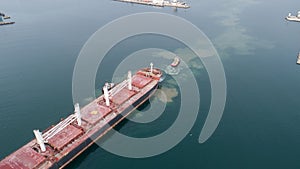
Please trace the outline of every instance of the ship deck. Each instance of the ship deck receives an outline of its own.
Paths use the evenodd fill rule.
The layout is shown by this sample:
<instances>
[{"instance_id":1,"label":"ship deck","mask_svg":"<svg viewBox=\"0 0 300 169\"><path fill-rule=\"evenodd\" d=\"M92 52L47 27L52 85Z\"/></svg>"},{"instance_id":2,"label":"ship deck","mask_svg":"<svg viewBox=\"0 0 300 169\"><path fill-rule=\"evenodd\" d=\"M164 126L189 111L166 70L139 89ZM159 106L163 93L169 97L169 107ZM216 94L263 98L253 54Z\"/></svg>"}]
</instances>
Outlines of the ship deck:
<instances>
[{"instance_id":1,"label":"ship deck","mask_svg":"<svg viewBox=\"0 0 300 169\"><path fill-rule=\"evenodd\" d=\"M37 167L40 163L44 162L46 158L42 155L33 150L31 147L23 147L14 153L13 156L10 156L10 160L3 163L0 166L1 169L31 169Z\"/></svg>"}]
</instances>

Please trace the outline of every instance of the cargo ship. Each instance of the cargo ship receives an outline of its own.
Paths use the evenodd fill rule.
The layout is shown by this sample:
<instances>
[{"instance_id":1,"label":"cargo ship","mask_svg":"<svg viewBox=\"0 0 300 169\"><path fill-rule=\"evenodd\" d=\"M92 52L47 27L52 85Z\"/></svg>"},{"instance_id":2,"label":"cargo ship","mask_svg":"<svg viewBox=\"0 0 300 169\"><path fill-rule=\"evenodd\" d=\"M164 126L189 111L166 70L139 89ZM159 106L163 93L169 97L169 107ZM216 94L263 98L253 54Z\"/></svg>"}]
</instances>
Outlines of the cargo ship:
<instances>
[{"instance_id":1,"label":"cargo ship","mask_svg":"<svg viewBox=\"0 0 300 169\"><path fill-rule=\"evenodd\" d=\"M0 169L30 169L63 168L90 146L97 140L103 136L116 125L154 94L157 88L162 75L162 71L150 64L150 67L138 70L133 76L129 70L127 79L115 85L111 86L106 83L103 88L103 94L85 106L80 108L79 104L75 104L74 113L70 115L56 124L41 132L38 130L34 130L35 139L34 139L5 158L0 163Z\"/></svg>"},{"instance_id":2,"label":"cargo ship","mask_svg":"<svg viewBox=\"0 0 300 169\"><path fill-rule=\"evenodd\" d=\"M158 7L166 7L164 6L169 7L179 8L183 8L186 9L191 7L186 3L184 2L180 2L176 0L171 0L173 1L167 0L113 0L115 1L131 3L135 4L146 5Z\"/></svg>"}]
</instances>

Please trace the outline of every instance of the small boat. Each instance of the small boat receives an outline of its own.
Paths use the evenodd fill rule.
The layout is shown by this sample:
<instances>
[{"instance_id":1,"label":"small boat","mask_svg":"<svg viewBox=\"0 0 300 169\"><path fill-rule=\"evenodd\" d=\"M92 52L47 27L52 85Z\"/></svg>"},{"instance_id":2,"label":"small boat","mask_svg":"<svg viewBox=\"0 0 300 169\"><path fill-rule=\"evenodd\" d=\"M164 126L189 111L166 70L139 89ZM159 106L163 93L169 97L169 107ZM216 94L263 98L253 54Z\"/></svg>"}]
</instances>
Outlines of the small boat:
<instances>
[{"instance_id":1,"label":"small boat","mask_svg":"<svg viewBox=\"0 0 300 169\"><path fill-rule=\"evenodd\" d=\"M285 19L289 21L291 21L300 22L300 11L298 11L297 16L293 16L290 12L288 15Z\"/></svg>"},{"instance_id":2,"label":"small boat","mask_svg":"<svg viewBox=\"0 0 300 169\"><path fill-rule=\"evenodd\" d=\"M296 63L300 65L300 51L298 55L297 62Z\"/></svg>"},{"instance_id":3,"label":"small boat","mask_svg":"<svg viewBox=\"0 0 300 169\"><path fill-rule=\"evenodd\" d=\"M5 15L6 14L0 13L0 26L5 25L13 24L16 22L6 22L3 20L10 19L10 17Z\"/></svg>"},{"instance_id":4,"label":"small boat","mask_svg":"<svg viewBox=\"0 0 300 169\"><path fill-rule=\"evenodd\" d=\"M175 57L173 62L171 64L172 68L173 67L179 66L177 65L181 62L180 61L179 57Z\"/></svg>"}]
</instances>

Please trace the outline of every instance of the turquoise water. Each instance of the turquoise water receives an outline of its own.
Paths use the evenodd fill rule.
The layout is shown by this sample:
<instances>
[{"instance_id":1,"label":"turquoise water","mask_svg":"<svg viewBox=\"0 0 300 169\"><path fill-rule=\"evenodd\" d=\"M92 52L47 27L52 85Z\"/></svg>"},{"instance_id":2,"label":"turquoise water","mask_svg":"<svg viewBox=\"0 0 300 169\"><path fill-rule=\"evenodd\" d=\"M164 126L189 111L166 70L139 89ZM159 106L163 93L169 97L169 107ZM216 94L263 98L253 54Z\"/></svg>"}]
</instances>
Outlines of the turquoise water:
<instances>
[{"instance_id":1,"label":"turquoise water","mask_svg":"<svg viewBox=\"0 0 300 169\"><path fill-rule=\"evenodd\" d=\"M169 151L155 157L140 159L125 158L110 153L95 145L90 148L70 164L67 168L106 168L110 169L125 168L231 168L300 168L300 146L300 136L299 132L300 124L299 102L300 66L296 65L296 58L300 48L300 23L287 23L283 18L290 12L296 13L299 9L300 2L290 1L277 1L267 2L251 0L213 2L190 0L192 8L185 10L180 10L175 11L171 8L158 8L120 3L108 0L104 1L82 1L76 0L50 1L26 0L1 1L1 11L10 15L17 24L0 27L0 131L2 135L0 141L0 158L3 158L33 138L32 130L38 128L42 130L55 123L61 118L65 117L73 111L72 90L72 75L76 59L80 50L89 37L102 26L116 18L129 14L141 12L161 12L183 17L199 27L211 40L218 51L223 63L227 80L227 101L223 117L213 136L203 144L198 144L198 137L206 117L210 103L210 87L208 75L204 69L195 70L201 96L201 105L196 123L190 132L181 143ZM120 62L121 58L137 50L150 47L162 48L176 53L185 46L169 38L152 35L146 35L142 37L134 37L121 43L108 54L108 61ZM172 102L167 104L167 111L159 119L147 125L138 125L129 121L117 127L120 132L137 137L150 136L161 132L173 123L176 113L177 106L180 101L179 94ZM95 85L98 89L104 81L99 80L112 75L110 66L103 66L104 71L98 71L98 80ZM174 88L171 77L167 77L163 85Z\"/></svg>"}]
</instances>

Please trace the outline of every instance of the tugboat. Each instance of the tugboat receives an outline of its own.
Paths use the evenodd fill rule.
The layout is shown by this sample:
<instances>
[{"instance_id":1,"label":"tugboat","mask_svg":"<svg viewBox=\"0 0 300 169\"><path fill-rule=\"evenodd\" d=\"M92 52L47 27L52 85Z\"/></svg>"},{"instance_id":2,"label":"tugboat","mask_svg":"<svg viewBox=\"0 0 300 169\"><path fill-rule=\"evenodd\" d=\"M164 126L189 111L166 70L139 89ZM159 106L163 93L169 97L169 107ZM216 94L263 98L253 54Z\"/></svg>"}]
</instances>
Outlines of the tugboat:
<instances>
[{"instance_id":1,"label":"tugboat","mask_svg":"<svg viewBox=\"0 0 300 169\"><path fill-rule=\"evenodd\" d=\"M167 74L172 75L178 75L180 71L180 68L178 66L180 62L180 58L176 56L171 64L167 66L165 70Z\"/></svg>"},{"instance_id":2,"label":"tugboat","mask_svg":"<svg viewBox=\"0 0 300 169\"><path fill-rule=\"evenodd\" d=\"M175 57L172 63L171 64L172 67L177 67L180 62L180 61L179 57Z\"/></svg>"},{"instance_id":3,"label":"tugboat","mask_svg":"<svg viewBox=\"0 0 300 169\"><path fill-rule=\"evenodd\" d=\"M285 19L289 21L291 21L300 22L300 11L298 11L297 16L293 16L290 12L288 15Z\"/></svg>"},{"instance_id":4,"label":"tugboat","mask_svg":"<svg viewBox=\"0 0 300 169\"><path fill-rule=\"evenodd\" d=\"M300 64L300 51L297 58L297 62L296 62L299 66Z\"/></svg>"}]
</instances>

